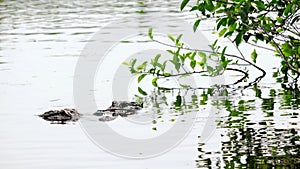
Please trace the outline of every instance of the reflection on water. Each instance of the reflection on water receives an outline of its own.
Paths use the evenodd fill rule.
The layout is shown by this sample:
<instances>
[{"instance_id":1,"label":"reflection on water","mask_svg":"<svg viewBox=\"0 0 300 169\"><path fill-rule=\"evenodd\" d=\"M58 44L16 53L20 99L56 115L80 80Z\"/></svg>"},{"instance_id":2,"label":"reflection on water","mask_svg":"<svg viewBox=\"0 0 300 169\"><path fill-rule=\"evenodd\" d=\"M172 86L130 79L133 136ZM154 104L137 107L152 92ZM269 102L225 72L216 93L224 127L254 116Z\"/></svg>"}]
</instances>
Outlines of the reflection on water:
<instances>
[{"instance_id":1,"label":"reflection on water","mask_svg":"<svg viewBox=\"0 0 300 169\"><path fill-rule=\"evenodd\" d=\"M0 105L1 109L0 116L0 166L6 168L30 168L34 169L45 168L76 168L119 168L123 166L134 168L213 168L219 167L228 168L296 168L300 166L299 114L300 92L296 84L289 84L282 78L273 79L270 65L274 66L280 60L265 56L268 61L260 62L266 69L267 75L260 83L238 90L213 88L190 92L179 104L178 93L171 93L176 107L170 111L164 111L173 106L170 102L166 104L166 97L161 93L152 99L151 112L144 112L144 119L152 121L148 132L159 132L165 126L173 124L182 112L179 108L182 104L185 110L198 111L198 116L193 130L181 145L165 155L154 159L135 161L114 157L100 150L91 143L81 131L77 123L70 125L50 125L39 120L34 116L50 109L61 109L67 107L74 107L72 95L74 67L82 49L98 29L121 16L135 17L140 25L145 27L149 14L163 12L175 16L178 12L179 1L163 0L146 1L142 4L137 1L118 0L112 1L94 0L90 1L78 0L71 1L67 0L32 0L24 1L0 0ZM168 20L170 30L174 30L179 23L175 20ZM224 97L215 97L217 89ZM136 120L142 116L132 116L130 120ZM187 20L192 20L193 16L184 15ZM114 119L115 124L123 122ZM203 29L212 29L209 25ZM103 43L107 42L111 39L104 39ZM129 129L121 125L125 131ZM181 91L180 97L185 94ZM125 39L122 43L128 43Z\"/></svg>"},{"instance_id":2,"label":"reflection on water","mask_svg":"<svg viewBox=\"0 0 300 169\"><path fill-rule=\"evenodd\" d=\"M223 133L223 140L221 143L221 151L213 152L208 152L204 150L205 144L200 142L198 150L199 152L198 160L196 160L198 168L216 167L233 168L270 168L274 167L279 168L297 168L300 164L300 158L299 160L300 152L299 150L300 146L300 142L299 130L293 129L276 129L272 127L262 125L261 127L255 129L250 126L238 128L230 128Z\"/></svg>"},{"instance_id":3,"label":"reflection on water","mask_svg":"<svg viewBox=\"0 0 300 169\"><path fill-rule=\"evenodd\" d=\"M218 130L221 137L219 144L220 148L211 151L209 142L201 142L201 135L199 135L200 140L198 146L199 155L196 163L198 168L214 168L218 167L227 168L296 168L300 167L300 140L299 117L298 104L299 106L299 90L296 84L288 84L288 89L283 83L283 89L271 89L265 90L267 93L264 97L261 89L257 85L253 86L255 97L245 100L246 96L244 96L240 99L236 100L227 99L223 100L218 100L218 104L214 104L222 110L225 109L228 115L221 117L216 120Z\"/></svg>"}]
</instances>

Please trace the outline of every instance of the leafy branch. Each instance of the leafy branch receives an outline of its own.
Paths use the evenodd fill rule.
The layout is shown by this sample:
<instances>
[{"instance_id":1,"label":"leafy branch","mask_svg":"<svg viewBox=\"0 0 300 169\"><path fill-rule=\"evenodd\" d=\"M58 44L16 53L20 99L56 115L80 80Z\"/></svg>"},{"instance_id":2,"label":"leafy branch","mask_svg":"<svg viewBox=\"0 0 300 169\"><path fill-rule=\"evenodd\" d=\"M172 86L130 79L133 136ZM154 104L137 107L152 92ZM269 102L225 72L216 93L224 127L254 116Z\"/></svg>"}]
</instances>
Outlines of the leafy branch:
<instances>
[{"instance_id":1,"label":"leafy branch","mask_svg":"<svg viewBox=\"0 0 300 169\"><path fill-rule=\"evenodd\" d=\"M299 62L300 54L300 38L299 27L300 15L299 11L300 5L297 0L288 0L284 1L276 0L265 1L261 0L247 0L239 1L217 0L204 0L198 2L193 6L191 7L190 11L195 11L199 13L199 19L196 20L194 24L194 30L196 30L202 20L213 19L216 23L215 28L219 33L219 37L234 37L233 42L238 46L243 42L247 43L259 48L274 51L276 55L281 57L285 63L282 63L280 70L285 76L290 72L293 74L300 74L300 66ZM270 45L275 49L273 49L264 47L257 45L258 40ZM185 8L189 2L189 0L183 0L181 11Z\"/></svg>"},{"instance_id":2,"label":"leafy branch","mask_svg":"<svg viewBox=\"0 0 300 169\"><path fill-rule=\"evenodd\" d=\"M180 87L163 87L159 85L158 81L162 79L178 77L176 78L183 78L192 75L198 74L202 76L217 76L222 74L226 71L233 71L241 73L242 77L235 82L231 84L223 85L227 87L237 84L246 80L249 76L246 70L238 69L239 68L227 67L230 65L238 65L238 61L243 61L261 71L262 73L261 77L265 76L265 71L261 68L255 65L256 53L253 54L255 58L253 58L254 62L253 63L242 57L226 53L226 47L224 47L220 53L221 47L217 45L217 40L212 44L210 46L211 50L194 49L185 47L183 42L181 42L182 35L175 37L169 34L168 37L174 44L174 45L162 42L155 39L153 35L152 29L149 29L148 34L149 38L153 41L168 47L172 48L174 50L167 50L172 56L170 60L166 60L162 61L160 59L162 55L158 54L150 61L145 61L139 65L135 65L137 61L136 59L133 59L127 63L123 63L128 66L132 74L138 75L138 84L147 76L153 76L152 85L157 88L161 90L179 90L184 88L188 90L193 89L205 89L205 87L198 86L194 87L187 84L180 84ZM174 71L167 71L166 68L171 66L176 73L171 73ZM139 87L139 93L146 96L146 93ZM213 65L207 61L212 60L217 65ZM227 57L238 59L235 62ZM191 70L189 71L183 68L186 66ZM180 52L183 50L187 50L189 52Z\"/></svg>"}]
</instances>

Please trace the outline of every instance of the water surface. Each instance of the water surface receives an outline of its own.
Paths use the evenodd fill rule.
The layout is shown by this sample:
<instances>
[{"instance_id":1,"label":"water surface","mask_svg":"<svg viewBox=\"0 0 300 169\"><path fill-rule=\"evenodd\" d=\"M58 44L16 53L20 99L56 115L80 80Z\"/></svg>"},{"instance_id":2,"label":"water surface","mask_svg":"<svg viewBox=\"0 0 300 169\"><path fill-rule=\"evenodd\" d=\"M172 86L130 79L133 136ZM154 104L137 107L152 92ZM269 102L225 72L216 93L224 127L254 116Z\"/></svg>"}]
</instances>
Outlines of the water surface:
<instances>
[{"instance_id":1,"label":"water surface","mask_svg":"<svg viewBox=\"0 0 300 169\"><path fill-rule=\"evenodd\" d=\"M259 51L265 57L259 57L257 63L266 69L267 74L256 87L252 86L244 90L231 91L228 99L215 99L205 100L205 94L200 99L204 104L200 107L196 121L192 131L181 144L166 154L155 158L144 160L132 160L116 157L100 149L89 140L78 123L72 123L65 125L52 125L35 116L47 110L69 107L74 107L73 98L73 83L74 71L77 60L86 44L99 29L108 23L122 17L134 17L141 22L147 22L147 15L161 12L176 16L179 12L178 7L179 1L145 1L145 5L141 5L136 1L88 1L78 0L74 1L62 0L58 1L44 0L13 1L5 0L0 2L0 108L0 166L6 169L29 168L34 169L45 168L106 168L110 169L119 168L206 168L216 166L231 166L247 168L270 165L287 166L292 163L299 167L299 92L293 88L289 89L284 89L280 81L272 77L275 67L279 65L279 59L266 52ZM175 20L169 20L170 30L180 23ZM205 138L202 134L204 129L211 130L210 135ZM227 74L225 80L235 79L236 74ZM192 22L194 15L187 15L181 16ZM250 68L254 79L259 72ZM171 122L160 123L162 127L172 124ZM211 114L211 105L215 106L215 114ZM206 34L209 41L213 41L211 34ZM167 122L174 117L163 116ZM208 24L202 30L208 30L212 27ZM153 132L152 128L148 128L147 132Z\"/></svg>"}]
</instances>

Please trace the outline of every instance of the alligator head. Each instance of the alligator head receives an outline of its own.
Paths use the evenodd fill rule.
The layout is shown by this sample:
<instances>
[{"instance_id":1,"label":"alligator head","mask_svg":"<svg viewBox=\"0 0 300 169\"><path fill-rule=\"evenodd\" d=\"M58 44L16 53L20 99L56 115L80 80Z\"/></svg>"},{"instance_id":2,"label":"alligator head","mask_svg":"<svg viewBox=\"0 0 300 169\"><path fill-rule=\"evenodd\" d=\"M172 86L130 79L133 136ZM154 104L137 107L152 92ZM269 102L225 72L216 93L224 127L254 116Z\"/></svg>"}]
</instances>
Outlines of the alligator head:
<instances>
[{"instance_id":1,"label":"alligator head","mask_svg":"<svg viewBox=\"0 0 300 169\"><path fill-rule=\"evenodd\" d=\"M71 109L65 108L67 109L57 110L51 110L44 113L38 116L40 117L47 121L55 122L61 124L66 124L64 123L72 121L74 122L78 120L80 116L80 114L75 109Z\"/></svg>"}]
</instances>

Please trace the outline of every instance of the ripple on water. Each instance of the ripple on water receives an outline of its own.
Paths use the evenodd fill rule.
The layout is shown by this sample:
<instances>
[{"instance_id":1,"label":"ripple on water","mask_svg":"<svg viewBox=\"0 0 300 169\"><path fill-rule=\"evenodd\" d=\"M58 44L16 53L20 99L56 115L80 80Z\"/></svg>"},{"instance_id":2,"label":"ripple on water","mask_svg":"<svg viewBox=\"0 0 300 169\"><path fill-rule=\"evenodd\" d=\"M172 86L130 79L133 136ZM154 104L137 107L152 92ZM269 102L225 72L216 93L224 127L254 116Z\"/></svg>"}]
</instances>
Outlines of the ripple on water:
<instances>
[{"instance_id":1,"label":"ripple on water","mask_svg":"<svg viewBox=\"0 0 300 169\"><path fill-rule=\"evenodd\" d=\"M161 19L168 23L171 31L178 27L177 19L178 13L178 1L152 0L145 0L144 5L138 5L137 1L72 0L30 0L24 1L0 0L0 51L5 53L1 58L13 58L0 62L0 71L12 70L12 74L7 75L10 81L0 78L1 108L1 113L10 115L2 119L0 136L1 158L0 163L12 168L19 165L20 168L64 168L74 163L84 166L88 160L95 168L101 166L118 168L125 163L137 168L167 168L162 166L167 166L171 168L184 168L188 165L193 167L205 168L222 165L249 168L279 164L283 166L290 164L299 165L300 147L299 114L300 92L287 84L283 90L279 89L280 83L262 84L242 90L234 91L227 100L221 100L224 112L216 120L216 131L212 139L206 142L199 141L192 144L182 146L164 157L141 162L133 161L116 159L99 152L83 135L78 128L67 126L50 126L35 119L32 114L40 111L37 107L54 108L61 108L72 105L72 91L71 86L75 60L86 43L90 41L90 37L104 25L121 17L135 17L141 24L143 28L147 27L148 16L162 12L168 13L175 18L166 17ZM201 114L195 125L204 124L208 119ZM194 14L189 16L187 12L181 17L188 21L194 21ZM210 102L203 99L200 106L207 108ZM181 114L174 112L168 121L175 119ZM204 30L211 30L212 25L208 24L200 28ZM192 162L188 163L182 159L184 155ZM194 135L201 137L198 132L194 130ZM201 113L212 113L204 109ZM171 162L167 161L170 156L173 157ZM39 58L47 59L44 63ZM196 139L187 137L188 141ZM158 162L159 167L152 166ZM193 157L194 150L198 153ZM58 69L58 73L52 73ZM6 112L4 110L15 110ZM69 70L68 74L63 74ZM159 123L167 119L162 119Z\"/></svg>"}]
</instances>

